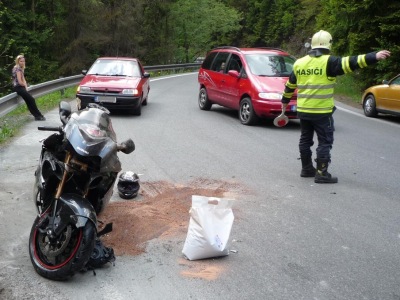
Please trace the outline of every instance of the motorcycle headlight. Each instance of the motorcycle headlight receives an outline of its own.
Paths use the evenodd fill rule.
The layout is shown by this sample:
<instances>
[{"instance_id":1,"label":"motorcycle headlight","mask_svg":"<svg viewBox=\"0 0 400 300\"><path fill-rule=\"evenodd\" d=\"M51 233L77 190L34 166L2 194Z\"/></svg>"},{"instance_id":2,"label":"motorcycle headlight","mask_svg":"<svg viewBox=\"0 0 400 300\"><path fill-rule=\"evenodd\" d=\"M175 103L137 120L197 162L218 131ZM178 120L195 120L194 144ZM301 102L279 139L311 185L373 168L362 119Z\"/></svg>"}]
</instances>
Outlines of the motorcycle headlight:
<instances>
[{"instance_id":1,"label":"motorcycle headlight","mask_svg":"<svg viewBox=\"0 0 400 300\"><path fill-rule=\"evenodd\" d=\"M104 137L106 136L106 132L105 131L100 129L96 126L94 126L90 124L84 124L82 125L81 126L82 131L83 130L89 135L96 138L99 137Z\"/></svg>"},{"instance_id":2,"label":"motorcycle headlight","mask_svg":"<svg viewBox=\"0 0 400 300\"><path fill-rule=\"evenodd\" d=\"M259 97L262 99L275 100L281 100L282 96L282 93L265 92L261 92L263 93L259 93Z\"/></svg>"},{"instance_id":3,"label":"motorcycle headlight","mask_svg":"<svg viewBox=\"0 0 400 300\"><path fill-rule=\"evenodd\" d=\"M122 94L127 95L138 95L139 93L137 89L123 89L122 92Z\"/></svg>"}]
</instances>

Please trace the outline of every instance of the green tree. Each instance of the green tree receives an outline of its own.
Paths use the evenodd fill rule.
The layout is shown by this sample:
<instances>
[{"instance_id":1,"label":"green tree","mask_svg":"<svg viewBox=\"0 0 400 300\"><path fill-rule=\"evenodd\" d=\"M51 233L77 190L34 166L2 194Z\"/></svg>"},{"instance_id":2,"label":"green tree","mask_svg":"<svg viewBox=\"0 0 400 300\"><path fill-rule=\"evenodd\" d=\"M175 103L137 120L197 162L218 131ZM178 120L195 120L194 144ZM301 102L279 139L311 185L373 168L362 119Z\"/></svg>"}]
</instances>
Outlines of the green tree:
<instances>
[{"instance_id":1,"label":"green tree","mask_svg":"<svg viewBox=\"0 0 400 300\"><path fill-rule=\"evenodd\" d=\"M24 53L27 59L27 77L30 84L37 83L54 78L53 74L58 62L52 58L51 51L47 48L48 42L53 35L54 29L54 25L51 18L47 14L52 8L55 1L34 0L30 1L14 0L3 0L0 4L0 53L4 53L0 56L0 62L2 67L0 76L1 88L0 94L9 93L11 89L10 73L14 63L14 59L19 53ZM45 10L41 9L45 6Z\"/></svg>"},{"instance_id":2,"label":"green tree","mask_svg":"<svg viewBox=\"0 0 400 300\"><path fill-rule=\"evenodd\" d=\"M13 62L12 56L9 55L10 50L15 41L14 38L9 35L5 27L5 24L7 20L8 10L4 3L0 0L0 96L10 91L10 78L9 69Z\"/></svg>"},{"instance_id":3,"label":"green tree","mask_svg":"<svg viewBox=\"0 0 400 300\"><path fill-rule=\"evenodd\" d=\"M398 20L400 16L400 3L396 0L387 0L383 6L381 1L377 0L366 0L362 1L352 0L321 0L323 9L322 13L317 16L317 25L331 32L333 36L333 52L340 55L355 55L383 49L389 49L392 53L392 57L385 61L381 62L376 66L367 68L354 74L355 78L362 83L362 88L381 81L385 78L391 77L398 73L398 62L399 50L398 42L400 35Z\"/></svg>"},{"instance_id":4,"label":"green tree","mask_svg":"<svg viewBox=\"0 0 400 300\"><path fill-rule=\"evenodd\" d=\"M173 30L173 25L171 21L171 7L174 0L153 0L152 2L146 2L143 6L143 11L144 19L140 27L141 29L141 40L139 44L142 51L139 54L144 63L153 65L160 64L169 64L173 62L174 56L174 50L173 39L171 38Z\"/></svg>"},{"instance_id":5,"label":"green tree","mask_svg":"<svg viewBox=\"0 0 400 300\"><path fill-rule=\"evenodd\" d=\"M240 21L241 30L235 38L236 46L246 47L269 46L275 46L264 39L268 28L271 7L274 5L274 1L266 0L250 0L246 1L234 0L226 0L223 2L239 11L243 13L242 17Z\"/></svg>"},{"instance_id":6,"label":"green tree","mask_svg":"<svg viewBox=\"0 0 400 300\"><path fill-rule=\"evenodd\" d=\"M174 31L173 35L175 46L175 58L176 62L192 62L195 57L204 55L208 50L217 46L226 45L230 45L241 28L240 22L241 18L241 14L235 9L227 6L219 1L211 0L201 0L195 1L179 0L172 4L171 15Z\"/></svg>"}]
</instances>

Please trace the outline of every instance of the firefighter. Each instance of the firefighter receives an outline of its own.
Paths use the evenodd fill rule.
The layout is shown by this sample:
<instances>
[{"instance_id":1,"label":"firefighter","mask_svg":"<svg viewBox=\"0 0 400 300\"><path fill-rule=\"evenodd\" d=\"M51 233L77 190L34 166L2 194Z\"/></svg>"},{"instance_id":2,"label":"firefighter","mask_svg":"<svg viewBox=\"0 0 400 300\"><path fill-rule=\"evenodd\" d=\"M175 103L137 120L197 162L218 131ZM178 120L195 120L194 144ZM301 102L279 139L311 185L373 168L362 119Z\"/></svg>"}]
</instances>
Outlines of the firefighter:
<instances>
[{"instance_id":1,"label":"firefighter","mask_svg":"<svg viewBox=\"0 0 400 300\"><path fill-rule=\"evenodd\" d=\"M328 171L328 166L331 160L330 151L332 147L334 139L334 121L332 116L335 110L334 99L334 87L336 80L336 76L347 74L359 68L363 68L376 62L390 57L390 52L386 50L360 55L344 57L338 57L330 55L332 43L332 37L330 33L321 29L320 31L314 34L311 41L311 49L307 55L297 60L293 66L293 70L286 84L284 92L281 100L282 104L282 111L285 111L288 103L297 87L297 112L300 120L301 132L299 143L300 158L302 163L300 177L314 177L315 183L338 183L338 178L331 175ZM314 131L317 135L318 141L318 145L316 149L316 170L313 165L311 148L314 143L313 141Z\"/></svg>"}]
</instances>

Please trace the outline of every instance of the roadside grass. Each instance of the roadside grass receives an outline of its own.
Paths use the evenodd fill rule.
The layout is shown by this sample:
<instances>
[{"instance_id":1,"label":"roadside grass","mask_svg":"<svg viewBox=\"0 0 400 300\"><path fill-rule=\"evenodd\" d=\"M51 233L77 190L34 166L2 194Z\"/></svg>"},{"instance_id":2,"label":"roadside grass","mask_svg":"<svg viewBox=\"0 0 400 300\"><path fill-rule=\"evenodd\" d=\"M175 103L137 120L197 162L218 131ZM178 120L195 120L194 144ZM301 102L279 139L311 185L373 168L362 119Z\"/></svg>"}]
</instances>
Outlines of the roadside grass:
<instances>
[{"instance_id":1,"label":"roadside grass","mask_svg":"<svg viewBox=\"0 0 400 300\"><path fill-rule=\"evenodd\" d=\"M26 104L24 103L17 108L6 115L0 118L0 146L2 146L8 142L11 138L16 136L24 125L29 122L32 121L33 117L28 110ZM65 89L63 93L59 91L40 97L36 98L36 103L40 111L44 114L49 111L57 107L60 101L66 99L75 99L76 87L70 87L72 88Z\"/></svg>"},{"instance_id":2,"label":"roadside grass","mask_svg":"<svg viewBox=\"0 0 400 300\"><path fill-rule=\"evenodd\" d=\"M338 76L337 79L337 83L335 87L335 95L337 95L341 97L341 98L345 97L348 101L353 102L356 104L360 104L361 100L362 92L360 87L357 83L355 79L351 75L345 76L347 75L343 76Z\"/></svg>"}]
</instances>

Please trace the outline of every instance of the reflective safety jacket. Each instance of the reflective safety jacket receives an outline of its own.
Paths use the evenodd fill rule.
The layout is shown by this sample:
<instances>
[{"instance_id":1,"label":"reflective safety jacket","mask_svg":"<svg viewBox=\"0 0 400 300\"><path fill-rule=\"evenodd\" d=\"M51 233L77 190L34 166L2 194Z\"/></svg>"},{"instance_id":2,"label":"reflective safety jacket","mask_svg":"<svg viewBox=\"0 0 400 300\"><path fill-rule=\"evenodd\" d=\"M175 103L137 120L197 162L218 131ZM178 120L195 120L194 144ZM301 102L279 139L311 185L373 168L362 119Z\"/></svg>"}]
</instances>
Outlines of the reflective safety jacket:
<instances>
[{"instance_id":1,"label":"reflective safety jacket","mask_svg":"<svg viewBox=\"0 0 400 300\"><path fill-rule=\"evenodd\" d=\"M372 52L365 55L352 56L346 57L337 57L325 54L318 49L314 49L306 56L297 60L293 66L293 70L286 84L282 99L282 103L289 103L290 100L296 88L298 89L297 94L297 110L299 114L328 114L333 112L334 108L334 87L336 83L336 76L349 73L359 68L363 68L369 65L377 62L376 57L376 52Z\"/></svg>"},{"instance_id":2,"label":"reflective safety jacket","mask_svg":"<svg viewBox=\"0 0 400 300\"><path fill-rule=\"evenodd\" d=\"M298 90L297 99L297 109L299 112L314 113L330 113L333 111L334 103L333 95L334 91L334 86L336 82L336 77L329 78L326 74L327 66L329 55L322 55L324 56L315 57L307 56L295 62L293 69L297 79L297 86Z\"/></svg>"}]
</instances>

